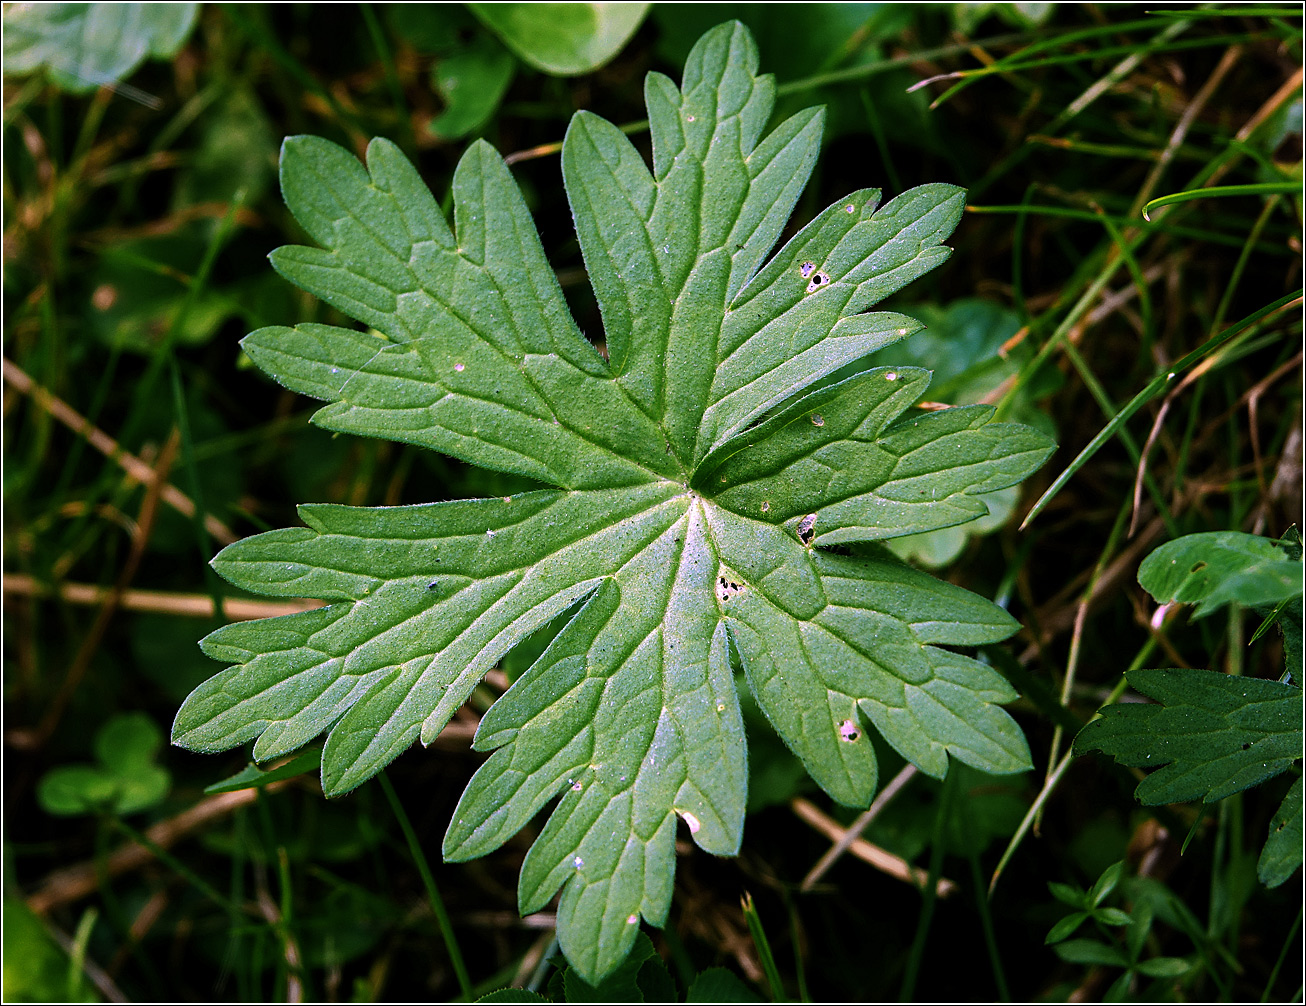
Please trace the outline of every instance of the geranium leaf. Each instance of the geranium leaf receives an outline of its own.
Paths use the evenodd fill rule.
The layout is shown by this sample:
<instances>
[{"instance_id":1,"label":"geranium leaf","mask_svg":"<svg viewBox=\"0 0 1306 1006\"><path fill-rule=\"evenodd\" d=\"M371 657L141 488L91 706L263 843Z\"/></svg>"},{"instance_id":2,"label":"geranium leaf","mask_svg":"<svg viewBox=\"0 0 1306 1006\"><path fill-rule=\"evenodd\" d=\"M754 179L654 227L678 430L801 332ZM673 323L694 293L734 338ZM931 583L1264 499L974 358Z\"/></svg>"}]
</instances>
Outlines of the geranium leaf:
<instances>
[{"instance_id":1,"label":"geranium leaf","mask_svg":"<svg viewBox=\"0 0 1306 1006\"><path fill-rule=\"evenodd\" d=\"M1144 669L1128 673L1129 685L1157 702L1153 704L1132 703L1108 706L1076 736L1075 753L1098 750L1131 767L1157 767L1139 786L1136 794L1141 803L1152 805L1198 800L1214 802L1280 774L1302 756L1303 704L1302 689L1288 684L1197 669Z\"/></svg>"},{"instance_id":2,"label":"geranium leaf","mask_svg":"<svg viewBox=\"0 0 1306 1006\"><path fill-rule=\"evenodd\" d=\"M365 165L322 139L293 138L283 147L282 186L291 209L319 248L282 248L272 258L281 274L368 326L367 333L322 325L263 329L244 340L248 355L287 387L329 402L313 419L328 429L405 441L550 486L510 497L395 507L301 506L305 527L263 533L226 548L213 563L231 583L266 595L320 597L328 606L287 617L224 627L203 640L206 653L231 665L188 697L173 728L176 743L215 751L253 740L256 760L289 754L324 731L323 790L335 796L367 780L414 741L431 742L488 669L536 629L563 615L565 625L537 661L484 715L474 746L492 753L465 791L443 845L447 859L466 859L495 849L553 800L558 802L521 869L520 908L541 909L561 887L559 942L580 978L595 983L621 964L643 919L661 925L671 902L678 817L701 848L722 856L739 850L747 797L746 747L734 673L738 666L777 732L835 800L865 806L877 785L870 726L928 774L944 775L950 755L991 773L1029 768L1026 740L1001 705L1016 692L989 666L941 647L992 643L1013 633L1017 623L994 603L899 564L833 552L826 545L882 539L961 523L987 513L979 494L1018 484L1054 449L1047 437L974 406L902 419L929 382L925 370L875 367L836 381L833 373L920 327L908 317L865 310L943 259L965 195L952 185L922 185L883 205L870 189L833 204L768 260L819 152L820 112L801 112L766 134L775 92L742 25L716 27L694 46L681 87L654 73L646 86L654 157L651 171L619 129L585 112L574 117L563 146L563 178L604 322L602 354L572 322L521 196L504 163L482 142L469 148L455 174L452 230L413 167L384 139L370 144Z\"/></svg>"}]
</instances>

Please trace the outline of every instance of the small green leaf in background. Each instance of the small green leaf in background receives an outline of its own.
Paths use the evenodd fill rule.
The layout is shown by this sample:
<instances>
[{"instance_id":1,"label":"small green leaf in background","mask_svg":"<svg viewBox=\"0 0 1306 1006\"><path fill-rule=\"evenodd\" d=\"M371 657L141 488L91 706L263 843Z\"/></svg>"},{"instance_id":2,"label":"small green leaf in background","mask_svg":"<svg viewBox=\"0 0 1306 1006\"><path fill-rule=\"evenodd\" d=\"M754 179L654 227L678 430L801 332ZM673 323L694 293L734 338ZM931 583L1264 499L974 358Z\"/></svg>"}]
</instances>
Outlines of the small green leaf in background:
<instances>
[{"instance_id":1,"label":"small green leaf in background","mask_svg":"<svg viewBox=\"0 0 1306 1006\"><path fill-rule=\"evenodd\" d=\"M698 974L689 989L686 999L686 1003L753 1003L764 1001L736 975L724 967L712 967Z\"/></svg>"},{"instance_id":2,"label":"small green leaf in background","mask_svg":"<svg viewBox=\"0 0 1306 1006\"><path fill-rule=\"evenodd\" d=\"M1300 557L1294 559L1278 544L1264 537L1233 531L1218 531L1187 535L1158 547L1141 564L1138 575L1139 583L1159 602L1175 601L1196 605L1193 618L1204 617L1225 604L1236 602L1245 606L1272 606L1303 593L1303 565Z\"/></svg>"},{"instance_id":3,"label":"small green leaf in background","mask_svg":"<svg viewBox=\"0 0 1306 1006\"><path fill-rule=\"evenodd\" d=\"M1200 800L1211 803L1287 771L1302 754L1302 689L1279 682L1235 676L1201 669L1142 669L1127 674L1129 684L1138 692L1155 700L1157 704L1125 703L1104 707L1099 718L1086 725L1074 742L1076 755L1097 749L1129 767L1157 768L1137 787L1136 796L1143 804L1154 805Z\"/></svg>"},{"instance_id":4,"label":"small green leaf in background","mask_svg":"<svg viewBox=\"0 0 1306 1006\"><path fill-rule=\"evenodd\" d=\"M422 54L434 58L430 74L431 86L443 102L443 111L427 124L429 131L444 140L455 140L477 133L492 120L516 73L519 61L490 30L459 4L397 4L388 6L388 18L395 32Z\"/></svg>"},{"instance_id":5,"label":"small green leaf in background","mask_svg":"<svg viewBox=\"0 0 1306 1006\"><path fill-rule=\"evenodd\" d=\"M590 72L613 58L632 36L647 14L650 4L605 2L594 3L510 2L506 3L471 3L467 5L486 26L495 32L510 49L526 63L544 72L560 76L571 76Z\"/></svg>"},{"instance_id":6,"label":"small green leaf in background","mask_svg":"<svg viewBox=\"0 0 1306 1006\"><path fill-rule=\"evenodd\" d=\"M445 103L445 110L430 123L430 131L446 140L458 139L478 131L492 118L513 79L517 64L514 56L492 37L480 35L471 39L463 50L438 60L432 71L432 85Z\"/></svg>"},{"instance_id":7,"label":"small green leaf in background","mask_svg":"<svg viewBox=\"0 0 1306 1006\"><path fill-rule=\"evenodd\" d=\"M124 815L147 809L163 800L170 786L169 772L154 762L163 744L163 733L144 712L114 716L97 733L94 743L97 764L67 765L53 769L40 780L37 792L39 802L48 813L67 816L106 812Z\"/></svg>"},{"instance_id":8,"label":"small green leaf in background","mask_svg":"<svg viewBox=\"0 0 1306 1006\"><path fill-rule=\"evenodd\" d=\"M1293 783L1270 824L1269 835L1258 862L1258 878L1268 887L1277 887L1289 878L1303 862L1303 779L1299 776Z\"/></svg>"},{"instance_id":9,"label":"small green leaf in background","mask_svg":"<svg viewBox=\"0 0 1306 1006\"><path fill-rule=\"evenodd\" d=\"M84 93L124 79L147 58L169 59L180 49L193 28L200 5L196 3L33 3L7 4L3 14L3 53L5 74L27 74L44 66L53 84L70 93Z\"/></svg>"}]
</instances>

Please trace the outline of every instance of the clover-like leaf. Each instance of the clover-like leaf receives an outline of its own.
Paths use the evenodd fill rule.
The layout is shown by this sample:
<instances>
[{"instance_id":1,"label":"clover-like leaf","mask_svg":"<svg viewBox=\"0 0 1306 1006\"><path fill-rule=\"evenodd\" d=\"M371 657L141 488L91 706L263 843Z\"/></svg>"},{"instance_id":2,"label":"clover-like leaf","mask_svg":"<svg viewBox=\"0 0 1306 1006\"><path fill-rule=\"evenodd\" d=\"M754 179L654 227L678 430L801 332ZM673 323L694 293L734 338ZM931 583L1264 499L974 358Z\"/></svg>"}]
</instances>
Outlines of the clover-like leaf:
<instances>
[{"instance_id":1,"label":"clover-like leaf","mask_svg":"<svg viewBox=\"0 0 1306 1006\"><path fill-rule=\"evenodd\" d=\"M920 327L911 318L867 309L943 260L965 193L949 184L921 185L880 206L880 192L863 189L832 205L768 258L816 160L822 113L807 109L766 132L775 90L744 27L727 23L705 34L688 59L681 87L657 73L647 78L652 170L617 127L581 111L568 128L561 163L587 269L603 316L605 355L583 337L570 316L521 196L504 163L484 142L471 146L454 174L452 230L415 170L390 142L373 140L364 166L340 147L306 136L286 141L281 168L285 200L319 248L281 248L271 258L280 274L365 324L368 332L312 324L259 330L243 342L248 355L286 387L330 402L313 417L324 428L418 444L488 468L530 477L551 487L501 498L379 508L303 505L304 527L263 533L222 550L213 565L230 582L267 595L320 597L327 608L221 628L202 641L206 653L231 665L188 697L173 726L176 743L212 752L253 740L258 761L289 754L326 730L321 781L330 796L358 786L418 739L430 743L490 667L536 629L565 613L565 628L483 718L474 747L492 753L465 791L443 845L449 860L490 852L560 795L521 872L520 909L537 910L561 888L559 942L580 977L596 983L624 958L643 918L660 926L671 898L678 817L701 848L723 856L739 850L746 799L746 748L734 677L737 666L779 735L835 800L864 807L876 789L876 761L867 725L926 772L942 777L950 755L987 772L1015 772L1031 763L1022 731L1000 707L1016 693L990 666L946 649L1003 640L1017 624L996 604L895 562L853 557L831 548L963 523L987 512L977 495L1017 484L1053 450L1048 438L977 405L903 418L930 380L924 370L875 366L838 381L830 375Z\"/></svg>"}]
</instances>

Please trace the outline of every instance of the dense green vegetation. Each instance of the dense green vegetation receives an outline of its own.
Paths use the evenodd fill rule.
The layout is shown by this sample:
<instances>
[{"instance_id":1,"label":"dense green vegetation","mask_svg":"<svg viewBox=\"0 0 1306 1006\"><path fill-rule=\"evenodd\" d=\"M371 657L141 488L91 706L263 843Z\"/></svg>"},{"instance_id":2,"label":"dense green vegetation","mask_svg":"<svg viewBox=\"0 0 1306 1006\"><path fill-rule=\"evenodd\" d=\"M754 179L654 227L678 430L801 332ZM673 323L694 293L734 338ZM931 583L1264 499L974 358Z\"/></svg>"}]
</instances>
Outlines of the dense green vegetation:
<instances>
[{"instance_id":1,"label":"dense green vegetation","mask_svg":"<svg viewBox=\"0 0 1306 1006\"><path fill-rule=\"evenodd\" d=\"M426 752L415 747L347 796L323 800L316 746L266 775L245 771L250 750L198 756L164 744L177 706L219 667L194 645L218 625L302 608L235 590L206 565L223 544L298 522L294 504L312 501L374 506L514 495L540 483L467 465L421 447L327 432L306 422L317 405L268 381L237 345L261 326L353 321L274 274L265 256L281 244L312 244L277 192L278 149L285 135L320 135L359 155L376 135L396 143L448 213L455 165L477 136L506 155L579 328L595 341L604 333L561 182L560 140L577 109L617 122L647 153L643 79L653 69L677 79L692 44L709 27L735 17L748 25L779 88L773 124L815 103L828 109L822 150L782 240L849 191L946 182L969 190L950 260L876 307L920 318L929 328L870 357L869 365L932 369L924 410L981 402L1054 438L1061 448L1027 483L985 494L988 518L886 542L897 555L1006 608L1024 627L1009 641L973 649L1023 696L1007 708L1028 738L1035 772L992 776L955 762L942 783L916 771L874 733L881 792L869 815L831 802L743 694L750 789L741 855L718 860L680 834L669 920L617 975L630 995L684 995L704 969L724 965L763 998L985 1000L995 998L1300 998L1301 546L1301 358L1302 88L1299 10L985 5L697 5L623 9L617 23L592 23L572 4L541 28L502 6L211 6L119 7L93 32L85 4L6 9L4 142L6 998L452 999L514 984L574 1000L586 990L557 954L552 905L520 920L514 881L544 814L484 859L443 865L439 848L459 796L483 758L469 747L480 716L549 642L548 626L505 656ZM1187 732L1199 705L1221 720L1206 736L1232 745L1228 773L1217 779ZM1210 671L1247 676L1270 719L1225 688L1199 704L1183 686ZM1102 705L1131 699L1124 674L1159 706L1116 709L1095 728L1072 754L1072 738ZM1208 531L1160 554L1190 571L1168 579L1148 555L1167 542ZM732 978L713 970L695 993L731 994ZM1145 775L1151 735L1167 768Z\"/></svg>"}]
</instances>

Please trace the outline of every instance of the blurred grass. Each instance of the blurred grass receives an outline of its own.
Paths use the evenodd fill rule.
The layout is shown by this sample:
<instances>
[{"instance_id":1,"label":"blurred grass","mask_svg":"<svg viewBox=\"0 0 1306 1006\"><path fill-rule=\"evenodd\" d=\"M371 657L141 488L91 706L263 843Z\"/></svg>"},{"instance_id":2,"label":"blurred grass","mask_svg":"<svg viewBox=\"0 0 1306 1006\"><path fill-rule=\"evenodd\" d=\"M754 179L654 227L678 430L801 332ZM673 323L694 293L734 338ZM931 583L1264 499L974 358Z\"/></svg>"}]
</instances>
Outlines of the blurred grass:
<instances>
[{"instance_id":1,"label":"blurred grass","mask_svg":"<svg viewBox=\"0 0 1306 1006\"><path fill-rule=\"evenodd\" d=\"M982 297L1020 320L1001 355L1015 364L987 399L1005 409L1036 400L1062 448L1023 491L1018 517L1053 487L1033 521L969 539L947 576L1004 602L1026 627L1002 659L1039 687L1016 707L1044 779L965 778L951 795L919 776L870 823L865 838L966 889L937 901L847 855L807 894L798 883L830 845L788 807L802 786L763 724L749 719L755 810L738 860L716 861L685 845L667 934L651 934L681 976L723 963L762 990L779 986L830 999L1097 998L1116 975L1060 962L1040 941L1056 914L1047 881L1089 883L1114 860L1167 887L1201 922L1197 937L1176 917L1156 929L1157 950L1203 962L1184 978L1137 988L1139 998L1287 998L1300 988L1300 888L1258 888L1253 864L1281 791L1235 796L1216 809L1139 809L1129 774L1091 761L1063 763L1055 732L1120 694L1123 670L1160 662L1278 677L1282 646L1272 632L1250 644L1245 611L1191 625L1181 612L1158 619L1133 578L1142 555L1176 534L1230 528L1277 536L1301 517L1302 15L1294 8L1133 8L1057 5L1035 24L1028 5L705 5L657 7L623 52L593 74L562 80L518 66L501 107L477 130L511 159L583 331L601 332L562 192L556 150L573 109L586 107L639 132L645 71L672 73L701 29L734 15L752 26L786 112L819 101L830 109L826 149L795 223L856 187L954 181L972 192L950 263L898 296L904 306ZM444 110L431 70L477 43L484 29L455 6L431 22L390 7L208 5L177 56L144 64L129 78L158 108L108 88L74 96L34 75L4 80L5 899L26 898L41 926L6 925L6 993L19 998L449 1000L511 981L546 988L549 913L518 919L513 883L527 839L458 868L429 861L476 759L467 748L478 711L468 708L429 752L411 751L378 783L326 804L311 777L227 795L202 790L243 767L246 755L162 754L174 784L160 804L133 816L54 817L38 802L37 783L50 769L87 760L96 729L115 712L145 712L165 730L181 697L216 668L194 646L232 599L203 563L226 537L295 523L295 502L397 503L505 493L511 480L394 444L332 437L305 424L308 405L244 365L236 340L260 324L347 320L272 275L266 252L302 238L274 186L279 137L312 131L360 150L373 134L401 142L447 209L451 172L468 139L441 140L428 127ZM27 984L11 984L9 962L31 953ZM1163 201L1217 187L1238 197ZM1007 849L994 897L983 892ZM884 750L886 779L902 764Z\"/></svg>"}]
</instances>

